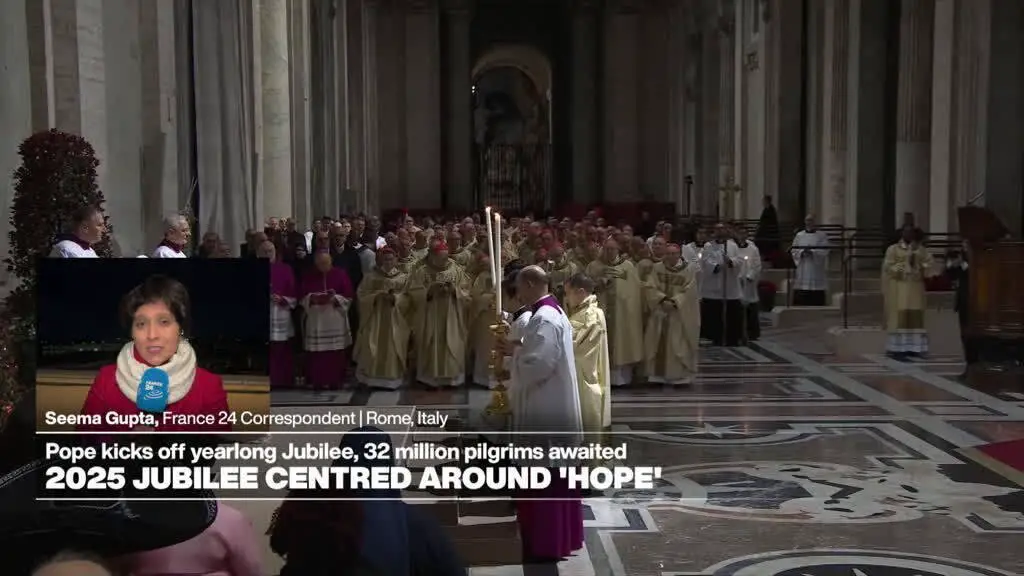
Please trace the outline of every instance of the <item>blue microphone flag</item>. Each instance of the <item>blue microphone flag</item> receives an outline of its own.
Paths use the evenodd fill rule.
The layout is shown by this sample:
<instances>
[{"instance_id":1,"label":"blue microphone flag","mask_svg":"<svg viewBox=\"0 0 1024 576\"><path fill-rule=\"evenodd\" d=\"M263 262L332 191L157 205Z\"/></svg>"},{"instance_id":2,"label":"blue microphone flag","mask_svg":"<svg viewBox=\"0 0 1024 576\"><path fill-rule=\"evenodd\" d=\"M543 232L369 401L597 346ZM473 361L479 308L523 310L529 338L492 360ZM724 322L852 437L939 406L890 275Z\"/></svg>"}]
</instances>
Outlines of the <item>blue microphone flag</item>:
<instances>
[{"instance_id":1,"label":"blue microphone flag","mask_svg":"<svg viewBox=\"0 0 1024 576\"><path fill-rule=\"evenodd\" d=\"M159 368L149 368L142 374L137 391L136 406L141 412L150 413L161 413L165 411L168 402L169 386L169 377L166 371Z\"/></svg>"}]
</instances>

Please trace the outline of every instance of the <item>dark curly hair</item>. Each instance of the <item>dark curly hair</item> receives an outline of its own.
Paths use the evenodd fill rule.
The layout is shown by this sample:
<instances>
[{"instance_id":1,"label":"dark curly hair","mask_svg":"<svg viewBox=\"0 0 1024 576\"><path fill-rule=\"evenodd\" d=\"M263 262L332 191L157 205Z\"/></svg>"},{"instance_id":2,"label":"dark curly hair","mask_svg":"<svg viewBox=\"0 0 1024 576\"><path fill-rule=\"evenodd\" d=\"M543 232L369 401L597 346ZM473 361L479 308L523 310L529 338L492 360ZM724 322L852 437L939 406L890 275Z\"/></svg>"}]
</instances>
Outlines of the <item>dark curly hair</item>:
<instances>
[{"instance_id":1,"label":"dark curly hair","mask_svg":"<svg viewBox=\"0 0 1024 576\"><path fill-rule=\"evenodd\" d=\"M132 289L121 300L121 316L125 328L130 329L133 323L135 314L141 306L159 302L165 304L174 316L182 331L187 334L189 329L191 307L189 294L187 288L179 281L166 275L151 275L141 284Z\"/></svg>"}]
</instances>

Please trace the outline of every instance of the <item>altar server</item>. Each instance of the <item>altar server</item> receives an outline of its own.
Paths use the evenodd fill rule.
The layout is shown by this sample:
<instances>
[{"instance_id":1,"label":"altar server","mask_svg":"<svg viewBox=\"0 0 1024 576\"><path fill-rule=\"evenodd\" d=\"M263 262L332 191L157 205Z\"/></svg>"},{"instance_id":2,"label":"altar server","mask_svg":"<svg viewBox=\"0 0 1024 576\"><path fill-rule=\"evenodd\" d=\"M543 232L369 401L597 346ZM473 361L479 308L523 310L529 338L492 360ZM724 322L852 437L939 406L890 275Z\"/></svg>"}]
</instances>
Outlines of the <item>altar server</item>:
<instances>
[{"instance_id":1,"label":"altar server","mask_svg":"<svg viewBox=\"0 0 1024 576\"><path fill-rule=\"evenodd\" d=\"M179 214L167 217L164 221L164 238L152 254L152 258L188 258L184 250L187 245L191 234L190 225L187 218Z\"/></svg>"},{"instance_id":2,"label":"altar server","mask_svg":"<svg viewBox=\"0 0 1024 576\"><path fill-rule=\"evenodd\" d=\"M59 235L49 257L64 258L98 258L93 245L101 241L106 229L103 213L97 206L86 206L73 213L67 233Z\"/></svg>"},{"instance_id":3,"label":"altar server","mask_svg":"<svg viewBox=\"0 0 1024 576\"><path fill-rule=\"evenodd\" d=\"M792 288L794 289L792 304L796 306L826 306L827 272L829 249L829 243L827 235L821 230L817 229L812 215L808 215L805 219L805 228L796 235L792 244L791 255L796 265L796 273Z\"/></svg>"},{"instance_id":4,"label":"altar server","mask_svg":"<svg viewBox=\"0 0 1024 576\"><path fill-rule=\"evenodd\" d=\"M758 247L752 242L748 241L746 228L741 227L737 229L737 244L742 262L740 273L741 298L744 311L744 324L745 332L743 336L747 341L759 339L760 334L760 319L759 315L760 307L758 286L762 268L762 261Z\"/></svg>"},{"instance_id":5,"label":"altar server","mask_svg":"<svg viewBox=\"0 0 1024 576\"><path fill-rule=\"evenodd\" d=\"M716 346L737 346L740 341L743 323L739 276L742 263L737 244L730 238L730 233L723 223L718 223L715 227L713 240L705 244L702 250L701 313L701 325L707 338Z\"/></svg>"}]
</instances>

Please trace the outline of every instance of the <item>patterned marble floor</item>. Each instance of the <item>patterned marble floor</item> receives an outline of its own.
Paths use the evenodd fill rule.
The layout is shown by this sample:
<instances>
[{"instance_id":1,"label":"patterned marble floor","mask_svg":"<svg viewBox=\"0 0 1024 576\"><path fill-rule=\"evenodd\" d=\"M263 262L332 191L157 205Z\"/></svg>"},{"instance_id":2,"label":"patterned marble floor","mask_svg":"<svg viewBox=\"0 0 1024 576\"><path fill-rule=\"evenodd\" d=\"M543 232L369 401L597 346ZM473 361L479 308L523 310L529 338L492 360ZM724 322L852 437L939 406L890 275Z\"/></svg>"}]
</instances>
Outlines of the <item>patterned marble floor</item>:
<instances>
[{"instance_id":1,"label":"patterned marble floor","mask_svg":"<svg viewBox=\"0 0 1024 576\"><path fill-rule=\"evenodd\" d=\"M954 379L963 369L958 358L938 357L908 365L879 356L838 359L812 346L804 347L771 337L743 349L702 349L700 375L693 387L616 389L613 404L614 438L628 444L630 463L663 467L663 477L656 490L622 491L587 501L586 548L558 567L558 574L585 576L1003 576L1024 573L1024 477L988 469L972 448L993 441L1024 437L1024 388L1013 377L987 384L983 393ZM346 404L393 410L440 410L462 415L481 409L490 397L485 390L431 391L412 389L396 392L343 391L331 393L289 392L273 396L279 410L317 410L331 405ZM471 568L476 576L529 575L519 565Z\"/></svg>"}]
</instances>

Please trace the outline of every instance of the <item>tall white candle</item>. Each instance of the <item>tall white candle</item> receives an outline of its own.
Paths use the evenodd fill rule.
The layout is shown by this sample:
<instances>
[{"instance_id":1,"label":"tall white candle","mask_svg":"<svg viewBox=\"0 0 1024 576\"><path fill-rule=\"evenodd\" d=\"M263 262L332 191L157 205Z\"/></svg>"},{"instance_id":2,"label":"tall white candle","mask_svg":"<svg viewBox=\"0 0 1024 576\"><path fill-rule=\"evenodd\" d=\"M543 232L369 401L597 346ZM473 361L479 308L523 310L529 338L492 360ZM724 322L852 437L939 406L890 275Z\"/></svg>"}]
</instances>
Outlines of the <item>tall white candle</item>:
<instances>
[{"instance_id":1,"label":"tall white candle","mask_svg":"<svg viewBox=\"0 0 1024 576\"><path fill-rule=\"evenodd\" d=\"M491 209L489 206L485 208L485 217L487 236L487 240L488 256L491 262L491 267L492 279L494 282L498 282L498 277L493 273L495 272L494 261L494 248L493 241L494 237L492 225L492 218Z\"/></svg>"},{"instance_id":2,"label":"tall white candle","mask_svg":"<svg viewBox=\"0 0 1024 576\"><path fill-rule=\"evenodd\" d=\"M502 268L501 264L502 236L502 224L500 214L494 213L495 222L494 224L495 238L491 241L495 244L497 252L492 258L495 274L495 287L497 304L496 306L499 316L503 310L502 303L502 291L501 280L502 276L501 272Z\"/></svg>"}]
</instances>

